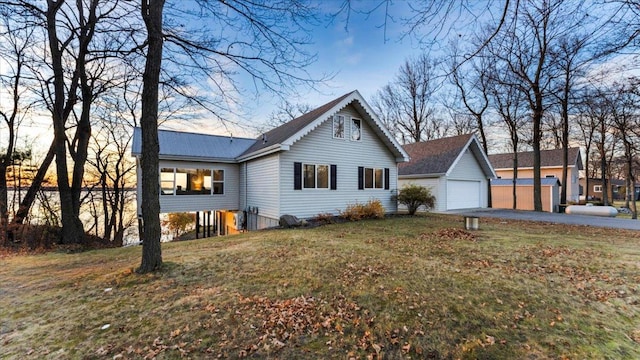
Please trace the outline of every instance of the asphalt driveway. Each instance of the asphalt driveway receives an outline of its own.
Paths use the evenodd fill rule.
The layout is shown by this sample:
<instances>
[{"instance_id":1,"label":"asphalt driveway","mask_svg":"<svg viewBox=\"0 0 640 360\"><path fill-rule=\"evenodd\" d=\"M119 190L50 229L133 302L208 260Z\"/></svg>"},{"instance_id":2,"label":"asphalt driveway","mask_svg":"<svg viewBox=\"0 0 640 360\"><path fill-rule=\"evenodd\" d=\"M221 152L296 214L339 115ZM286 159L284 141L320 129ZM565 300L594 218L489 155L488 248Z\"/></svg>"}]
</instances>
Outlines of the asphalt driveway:
<instances>
[{"instance_id":1,"label":"asphalt driveway","mask_svg":"<svg viewBox=\"0 0 640 360\"><path fill-rule=\"evenodd\" d=\"M575 215L566 214L515 210L501 209L471 209L469 210L461 210L448 212L466 216L487 217L520 220L547 222L562 224L579 225L593 226L634 230L640 230L640 220L635 220L620 218L601 217L597 216Z\"/></svg>"}]
</instances>

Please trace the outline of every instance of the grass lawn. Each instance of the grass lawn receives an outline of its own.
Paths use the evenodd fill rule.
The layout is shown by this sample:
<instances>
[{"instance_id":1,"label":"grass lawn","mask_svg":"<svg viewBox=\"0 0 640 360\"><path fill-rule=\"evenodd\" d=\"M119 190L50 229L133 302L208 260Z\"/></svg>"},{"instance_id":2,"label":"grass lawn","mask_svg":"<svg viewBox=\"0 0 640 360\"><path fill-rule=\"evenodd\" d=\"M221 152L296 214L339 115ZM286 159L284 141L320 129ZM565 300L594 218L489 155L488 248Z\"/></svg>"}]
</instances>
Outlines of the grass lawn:
<instances>
[{"instance_id":1,"label":"grass lawn","mask_svg":"<svg viewBox=\"0 0 640 360\"><path fill-rule=\"evenodd\" d=\"M583 358L640 359L640 232L490 219L481 218L480 231L464 232L461 217L430 214L414 218L405 217L331 225L310 229L263 231L228 237L163 244L164 271L143 277L132 272L140 262L141 247L102 250L76 254L51 253L43 255L0 258L0 358L18 359L65 358L259 358L331 358L510 359Z\"/></svg>"}]
</instances>

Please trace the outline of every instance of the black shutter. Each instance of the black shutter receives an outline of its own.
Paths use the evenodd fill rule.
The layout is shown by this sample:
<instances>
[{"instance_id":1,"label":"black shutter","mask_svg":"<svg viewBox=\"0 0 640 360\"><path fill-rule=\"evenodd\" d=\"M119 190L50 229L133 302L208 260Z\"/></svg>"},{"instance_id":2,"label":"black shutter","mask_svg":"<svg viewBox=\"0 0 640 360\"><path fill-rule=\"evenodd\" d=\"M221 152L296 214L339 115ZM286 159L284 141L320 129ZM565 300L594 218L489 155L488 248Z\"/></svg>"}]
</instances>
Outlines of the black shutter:
<instances>
[{"instance_id":1,"label":"black shutter","mask_svg":"<svg viewBox=\"0 0 640 360\"><path fill-rule=\"evenodd\" d=\"M337 165L330 165L330 189L333 190L337 190Z\"/></svg>"},{"instance_id":2,"label":"black shutter","mask_svg":"<svg viewBox=\"0 0 640 360\"><path fill-rule=\"evenodd\" d=\"M364 167L358 167L358 188L359 190L363 190L364 188Z\"/></svg>"},{"instance_id":3,"label":"black shutter","mask_svg":"<svg viewBox=\"0 0 640 360\"><path fill-rule=\"evenodd\" d=\"M302 163L300 162L294 162L294 190L301 190L302 188Z\"/></svg>"},{"instance_id":4,"label":"black shutter","mask_svg":"<svg viewBox=\"0 0 640 360\"><path fill-rule=\"evenodd\" d=\"M389 168L385 168L384 171L384 188L387 190L391 189L390 188L390 183L389 185L390 177L390 170Z\"/></svg>"}]
</instances>

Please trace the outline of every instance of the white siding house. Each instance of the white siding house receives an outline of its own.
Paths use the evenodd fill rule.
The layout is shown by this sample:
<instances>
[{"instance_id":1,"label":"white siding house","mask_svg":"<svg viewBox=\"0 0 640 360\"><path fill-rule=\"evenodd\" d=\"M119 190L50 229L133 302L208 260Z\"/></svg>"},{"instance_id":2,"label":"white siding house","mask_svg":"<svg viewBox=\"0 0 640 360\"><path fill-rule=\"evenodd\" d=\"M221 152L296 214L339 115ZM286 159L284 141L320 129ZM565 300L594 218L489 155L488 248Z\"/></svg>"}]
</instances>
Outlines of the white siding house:
<instances>
[{"instance_id":1,"label":"white siding house","mask_svg":"<svg viewBox=\"0 0 640 360\"><path fill-rule=\"evenodd\" d=\"M246 212L255 218L254 229L277 225L280 216L288 214L305 219L323 213L337 214L351 204L376 199L380 200L388 213L395 213L398 207L391 199L397 185L398 163L409 161L408 155L380 122L359 93L355 90L254 139L231 139L227 137L160 131L161 208L162 212L221 210L237 210ZM140 132L136 129L131 153L139 159L141 155ZM138 187L139 200L141 191Z\"/></svg>"},{"instance_id":2,"label":"white siding house","mask_svg":"<svg viewBox=\"0 0 640 360\"><path fill-rule=\"evenodd\" d=\"M443 211L474 208L486 208L488 203L489 179L495 178L495 174L477 138L471 134L405 145L404 148L411 157L411 162L400 164L398 182L401 190L403 185L416 184L430 188L432 193L435 197L434 211Z\"/></svg>"}]
</instances>

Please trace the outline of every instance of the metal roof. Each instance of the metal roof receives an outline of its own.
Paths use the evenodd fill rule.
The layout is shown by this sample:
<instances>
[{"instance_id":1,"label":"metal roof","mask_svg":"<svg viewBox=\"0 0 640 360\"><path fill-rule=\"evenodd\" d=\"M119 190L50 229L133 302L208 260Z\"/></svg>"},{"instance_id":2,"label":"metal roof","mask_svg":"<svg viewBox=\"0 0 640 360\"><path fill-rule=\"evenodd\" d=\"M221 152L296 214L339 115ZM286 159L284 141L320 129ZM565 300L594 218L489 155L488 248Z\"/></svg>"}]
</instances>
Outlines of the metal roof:
<instances>
[{"instance_id":1,"label":"metal roof","mask_svg":"<svg viewBox=\"0 0 640 360\"><path fill-rule=\"evenodd\" d=\"M234 161L243 153L257 141L255 139L239 138L224 136L162 130L158 130L158 135L160 147L159 155L161 159L175 159L201 161L207 160L224 161ZM132 155L140 155L142 150L141 129L135 127L132 144Z\"/></svg>"},{"instance_id":2,"label":"metal roof","mask_svg":"<svg viewBox=\"0 0 640 360\"><path fill-rule=\"evenodd\" d=\"M504 186L513 185L513 179L509 178L509 179L491 179L491 185ZM560 183L559 178L541 178L541 185L546 186L552 186ZM526 186L533 186L533 178L517 178L516 181L516 185L521 186L519 185Z\"/></svg>"}]
</instances>

